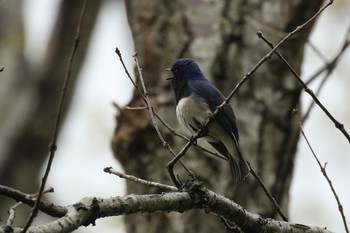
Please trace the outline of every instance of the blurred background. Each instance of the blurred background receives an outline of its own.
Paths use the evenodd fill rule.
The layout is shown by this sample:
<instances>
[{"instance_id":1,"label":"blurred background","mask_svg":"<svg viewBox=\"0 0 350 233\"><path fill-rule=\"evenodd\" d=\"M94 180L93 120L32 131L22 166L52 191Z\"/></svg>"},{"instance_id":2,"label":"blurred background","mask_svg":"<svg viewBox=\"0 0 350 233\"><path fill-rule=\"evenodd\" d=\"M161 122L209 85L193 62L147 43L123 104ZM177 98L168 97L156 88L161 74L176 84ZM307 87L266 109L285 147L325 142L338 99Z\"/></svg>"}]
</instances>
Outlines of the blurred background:
<instances>
[{"instance_id":1,"label":"blurred background","mask_svg":"<svg viewBox=\"0 0 350 233\"><path fill-rule=\"evenodd\" d=\"M96 20L84 22L83 30L89 31L89 41L82 37L82 47L86 46L87 53L78 55L77 62L82 70L73 72L77 79L69 90L72 94L68 111L59 134L58 148L47 185L55 188L55 192L45 197L61 206L71 204L86 196L107 197L126 194L124 181L102 171L104 167L111 166L118 170L122 170L110 147L110 142L115 126L116 109L112 105L113 101L122 106L130 100L132 88L114 51L117 46L121 51L129 71L133 71L133 41L128 25L123 1L90 1L89 8L95 7ZM51 34L58 25L56 24L57 10L60 4L59 0L44 1L38 0L12 1L4 0L0 2L1 15L0 65L6 68L0 75L0 114L2 119L0 129L0 169L8 179L19 174L7 174L3 156L8 149L8 142L15 137L13 131L26 120L21 119L14 126L9 119L21 118L18 108L25 108L29 116L39 103L27 103L28 99L36 94L22 86L33 80L39 83L44 69L42 65L44 60L48 59L46 53L54 53L56 57L60 55L50 43ZM295 170L290 193L290 221L310 225L315 225L339 232L345 232L336 202L326 181L304 140L300 138ZM350 144L316 105L304 125L304 130L321 162L327 164L327 171L342 202L346 216L350 216L350 192L348 179L350 175ZM350 24L350 2L338 0L321 15L316 24L309 40L320 51L322 57L307 45L301 75L305 81L329 60L338 53ZM348 50L341 58L336 68L320 93L319 98L336 119L342 123L350 133L350 95L349 66L350 54ZM99 219L94 227L81 228L76 232L125 232L121 217ZM66 19L71 22L72 29L62 27L59 40L73 40L77 20ZM44 74L49 76L60 75L55 90L60 88L64 73L55 74L55 70L51 70ZM302 94L304 111L312 100L308 94ZM6 18L5 12L15 12L17 6L21 8L16 18ZM65 67L68 57L67 53L53 62L64 62L56 65ZM20 174L18 188L26 192L27 188L22 188L27 178ZM17 146L30 148L30 139L21 139ZM14 23L22 24L25 34L19 35L15 28ZM320 78L309 86L315 90L320 83ZM1 219L6 219L7 209L1 209ZM14 83L10 76L24 76ZM22 169L26 170L32 158L28 158ZM18 105L15 109L11 105L15 99ZM47 92L50 86L40 84ZM23 67L25 71L13 71L19 67ZM36 180L40 180L45 164ZM21 50L25 51L22 58L18 54ZM41 145L46 152L48 143ZM49 114L46 120L54 121ZM59 92L55 91L56 96L58 101ZM57 103L50 103L55 108ZM38 222L48 221L44 218ZM21 64L13 64L14 60ZM74 11L77 16L80 11Z\"/></svg>"}]
</instances>

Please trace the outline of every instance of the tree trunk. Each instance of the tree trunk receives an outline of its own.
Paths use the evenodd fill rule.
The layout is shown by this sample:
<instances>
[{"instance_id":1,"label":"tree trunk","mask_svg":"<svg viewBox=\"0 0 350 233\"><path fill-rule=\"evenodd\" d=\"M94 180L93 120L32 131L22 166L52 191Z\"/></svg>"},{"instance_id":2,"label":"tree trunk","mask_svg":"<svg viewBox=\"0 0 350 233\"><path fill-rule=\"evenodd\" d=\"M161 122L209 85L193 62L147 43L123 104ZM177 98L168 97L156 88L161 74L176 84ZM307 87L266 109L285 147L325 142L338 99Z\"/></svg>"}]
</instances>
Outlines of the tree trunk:
<instances>
[{"instance_id":1,"label":"tree trunk","mask_svg":"<svg viewBox=\"0 0 350 233\"><path fill-rule=\"evenodd\" d=\"M186 56L196 60L204 73L226 95L237 83L269 50L268 46L256 36L256 31L262 31L273 43L277 42L298 25L304 22L321 7L321 1L219 1L153 1L141 0L139 1L126 1L128 18L145 81L154 107L161 117L177 131L182 131L175 118L175 109L172 91L166 78L170 75L164 72L177 58ZM240 142L244 153L284 212L288 213L288 194L293 172L293 164L299 135L297 125L292 116L292 109L299 106L300 87L281 61L274 56L255 72L251 79L243 85L231 103L236 113L240 135ZM127 173L146 179L167 183L171 183L165 166L171 158L170 153L163 148L150 121L149 113L145 110L127 110L123 109L117 119L117 126L112 142L114 153ZM187 153L183 160L203 183L209 188L234 200L245 208L268 217L278 217L273 207L255 180L251 176L240 185L234 194L228 163L192 147ZM217 218L198 211L193 211L183 214L167 214L126 216L127 232L216 232L224 230L224 225ZM296 70L300 71L303 55L303 48L312 26L312 24L279 49ZM164 137L177 153L186 143L172 134L158 122ZM127 193L151 193L157 190L127 181ZM136 89L128 106L145 106ZM178 164L175 170L182 180L189 178Z\"/></svg>"},{"instance_id":2,"label":"tree trunk","mask_svg":"<svg viewBox=\"0 0 350 233\"><path fill-rule=\"evenodd\" d=\"M58 101L64 78L69 55L72 47L83 1L66 1L61 3L56 22L43 63L30 66L34 63L27 62L32 58L24 56L24 41L22 21L22 8L17 1L2 3L0 13L8 22L2 20L3 24L9 27L0 27L0 35L5 34L0 39L5 48L0 55L6 62L0 66L5 66L5 70L1 74L0 103L1 108L0 131L0 183L28 193L35 193L37 189L39 171L48 153L48 146L51 138ZM91 1L88 5L80 42L73 68L70 88L73 89L88 46L90 37L101 5L101 1ZM6 202L0 198L0 204L6 212L13 203ZM67 110L71 97L70 90L66 99ZM22 225L19 213L16 220L17 225ZM12 11L4 9L4 6L9 7ZM25 217L27 213L21 212Z\"/></svg>"}]
</instances>

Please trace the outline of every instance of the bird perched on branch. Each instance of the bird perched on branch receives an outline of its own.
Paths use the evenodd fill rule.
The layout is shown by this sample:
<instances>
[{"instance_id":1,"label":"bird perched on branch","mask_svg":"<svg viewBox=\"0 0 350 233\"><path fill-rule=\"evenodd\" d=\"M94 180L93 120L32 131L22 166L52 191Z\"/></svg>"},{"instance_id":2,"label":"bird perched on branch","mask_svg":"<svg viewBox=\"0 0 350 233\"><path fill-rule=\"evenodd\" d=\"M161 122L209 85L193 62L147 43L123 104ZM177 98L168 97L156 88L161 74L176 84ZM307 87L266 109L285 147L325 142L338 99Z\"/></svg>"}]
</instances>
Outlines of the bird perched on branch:
<instances>
[{"instance_id":1,"label":"bird perched on branch","mask_svg":"<svg viewBox=\"0 0 350 233\"><path fill-rule=\"evenodd\" d=\"M225 98L223 94L205 78L197 64L193 60L186 58L179 58L172 66L170 70L173 75L170 79L172 88L174 90L176 103L176 115L180 124L194 134L203 127L208 118L212 116L217 107L224 102ZM239 148L239 137L237 128L235 115L231 106L227 104L214 116L214 121L209 124L203 136L216 150L226 157L230 164L231 172L235 185L241 182L249 173L249 168Z\"/></svg>"}]
</instances>

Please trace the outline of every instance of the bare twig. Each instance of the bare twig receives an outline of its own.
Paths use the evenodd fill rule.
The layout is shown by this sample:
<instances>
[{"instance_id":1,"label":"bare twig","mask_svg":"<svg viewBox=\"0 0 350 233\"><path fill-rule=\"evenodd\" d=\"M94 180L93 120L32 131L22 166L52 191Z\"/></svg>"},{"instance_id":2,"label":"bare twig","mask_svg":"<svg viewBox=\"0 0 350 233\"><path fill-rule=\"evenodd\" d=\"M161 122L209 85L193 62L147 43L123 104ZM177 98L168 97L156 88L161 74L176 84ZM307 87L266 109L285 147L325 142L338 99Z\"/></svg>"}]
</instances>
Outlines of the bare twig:
<instances>
[{"instance_id":1,"label":"bare twig","mask_svg":"<svg viewBox=\"0 0 350 233\"><path fill-rule=\"evenodd\" d=\"M349 233L349 230L346 219L340 199L335 190L331 180L328 175L326 171L326 167L327 163L323 166L322 165L316 154L311 145L304 131L302 126L302 122L299 117L297 113L298 111L298 109L294 109L293 112L297 119L299 123L299 128L302 135L310 150L318 164L323 175L327 181L336 200L338 207L338 209L341 215L345 229L346 232Z\"/></svg>"},{"instance_id":2,"label":"bare twig","mask_svg":"<svg viewBox=\"0 0 350 233\"><path fill-rule=\"evenodd\" d=\"M308 39L307 43L309 46L316 54L320 59L322 59L323 62L327 64L328 62L327 58L326 58L320 50L309 40Z\"/></svg>"},{"instance_id":3,"label":"bare twig","mask_svg":"<svg viewBox=\"0 0 350 233\"><path fill-rule=\"evenodd\" d=\"M111 167L107 167L103 169L105 173L113 174L125 179L138 183L152 187L155 187L161 189L165 191L172 191L174 192L179 190L176 187L163 184L155 182L145 180L131 175L128 175L126 174L115 170Z\"/></svg>"},{"instance_id":4,"label":"bare twig","mask_svg":"<svg viewBox=\"0 0 350 233\"><path fill-rule=\"evenodd\" d=\"M331 72L330 68L328 71L327 69L327 74L323 77L315 93L316 96L320 96L319 95L324 86L326 82L329 79ZM313 101L312 100L306 111L302 119L303 122L307 120L307 119L310 115L311 111L315 105L315 102Z\"/></svg>"},{"instance_id":5,"label":"bare twig","mask_svg":"<svg viewBox=\"0 0 350 233\"><path fill-rule=\"evenodd\" d=\"M69 85L72 66L75 56L75 54L79 44L82 25L88 0L85 0L83 4L81 12L73 45L67 66L65 78L61 92L60 98L58 104L55 123L52 135L52 138L49 147L49 157L44 176L41 181L41 185L35 203L28 220L24 228L23 229L22 233L25 233L28 229L37 215L38 211L39 204L44 190L48 176L50 172L54 156L57 149L57 141L58 129L60 125L63 107L65 100L67 90Z\"/></svg>"},{"instance_id":6,"label":"bare twig","mask_svg":"<svg viewBox=\"0 0 350 233\"><path fill-rule=\"evenodd\" d=\"M6 225L11 226L12 226L14 220L16 216L16 208L23 204L24 204L21 200L14 205L10 207L9 212L9 216L7 220ZM54 190L51 186L48 190L44 190L42 194L54 192ZM38 196L38 194L34 194L32 195L26 194L27 198L34 199Z\"/></svg>"},{"instance_id":7,"label":"bare twig","mask_svg":"<svg viewBox=\"0 0 350 233\"><path fill-rule=\"evenodd\" d=\"M151 117L152 123L162 143L164 148L166 148L175 158L176 154L172 149L168 143L166 142L161 134L159 129L154 118L155 111L154 110L149 100L147 90L145 89L144 88L142 92L137 85L131 77L130 74L127 69L123 60L120 50L116 47L115 51L119 58L125 71L125 72L135 88L137 89L146 105L147 105L147 109L149 110ZM137 68L139 73L140 79L141 82L144 83L143 80L142 70L140 67L135 53L134 57ZM180 163L188 173L191 178L196 179L194 173L182 162L184 161L180 161ZM143 83L143 87L146 87L145 86Z\"/></svg>"},{"instance_id":8,"label":"bare twig","mask_svg":"<svg viewBox=\"0 0 350 233\"><path fill-rule=\"evenodd\" d=\"M155 112L155 115L160 122L172 133L176 136L177 136L187 141L188 141L191 139L187 137L186 136L179 133L173 129ZM203 147L197 144L194 145L203 151L208 153L221 159L226 160L227 160L227 158L221 155Z\"/></svg>"},{"instance_id":9,"label":"bare twig","mask_svg":"<svg viewBox=\"0 0 350 233\"><path fill-rule=\"evenodd\" d=\"M334 70L334 69L339 61L340 57L342 56L349 46L350 44L350 36L349 38L350 32L350 25L345 35L345 39L342 46L340 50L337 54L330 62L326 62L326 64L313 75L305 82L307 86L308 85L313 81L322 73L326 71L326 73L321 82L316 92L317 97L320 93L325 83L328 79ZM315 103L316 102L312 101L306 111L302 119L303 123L308 118L311 111L315 104Z\"/></svg>"},{"instance_id":10,"label":"bare twig","mask_svg":"<svg viewBox=\"0 0 350 233\"><path fill-rule=\"evenodd\" d=\"M293 68L286 60L282 55L282 54L275 50L274 52L282 61L288 68L292 73L302 87L303 87L304 91L310 95L318 106L319 106L328 117L335 125L335 127L339 129L341 131L348 141L350 144L350 136L346 130L343 124L337 121L333 116L327 109L320 101L313 92L303 81ZM272 46L274 45L269 41L267 39L262 33L263 32L258 32L257 34L259 38L263 39L271 48L277 48Z\"/></svg>"},{"instance_id":11,"label":"bare twig","mask_svg":"<svg viewBox=\"0 0 350 233\"><path fill-rule=\"evenodd\" d=\"M349 26L346 33L345 34L345 39L341 48L337 55L329 62L326 62L326 65L322 67L317 71L305 82L307 85L311 83L313 81L322 73L327 70L327 72L331 73L338 62L340 58L344 53L348 47L350 43L350 26Z\"/></svg>"},{"instance_id":12,"label":"bare twig","mask_svg":"<svg viewBox=\"0 0 350 233\"><path fill-rule=\"evenodd\" d=\"M3 196L11 198L17 201L17 202L21 202L29 206L34 206L35 202L34 198L38 195L34 195L28 194L14 189L6 186L0 185L0 196ZM61 217L65 215L67 211L67 209L61 206L50 204L42 200L41 199L38 206L39 210L53 217ZM43 192L44 193L49 192L53 192L53 188L49 188L49 189Z\"/></svg>"},{"instance_id":13,"label":"bare twig","mask_svg":"<svg viewBox=\"0 0 350 233\"><path fill-rule=\"evenodd\" d=\"M121 63L127 76L133 85L138 91L141 95L143 98L142 92L139 88L135 82L132 78L125 64L120 51L118 47L117 49L116 47L115 52L118 56Z\"/></svg>"},{"instance_id":14,"label":"bare twig","mask_svg":"<svg viewBox=\"0 0 350 233\"><path fill-rule=\"evenodd\" d=\"M284 213L282 211L280 207L275 200L268 190L259 176L254 170L251 166L250 162L247 162L248 165L252 174L262 188L264 192L269 199L273 205L275 209L284 221L288 221L288 219Z\"/></svg>"},{"instance_id":15,"label":"bare twig","mask_svg":"<svg viewBox=\"0 0 350 233\"><path fill-rule=\"evenodd\" d=\"M179 133L176 131L171 127L159 116L157 112L153 109L153 112L155 116L170 132L174 135L183 139L187 141L191 140L190 139L184 135ZM196 147L207 153L217 157L224 160L227 160L227 158L204 147L198 144L195 144ZM148 110L148 107L146 106L134 107L126 106L125 109L132 110Z\"/></svg>"},{"instance_id":16,"label":"bare twig","mask_svg":"<svg viewBox=\"0 0 350 233\"><path fill-rule=\"evenodd\" d=\"M155 115L154 117L153 109L145 83L143 77L142 71L137 58L137 54L136 52L133 56L136 66L138 71L141 84L142 85L143 95L145 98L146 104L148 108L147 108L149 112L153 126L157 133L157 134L163 145L163 147L167 147L168 143L165 140L160 131L156 122Z\"/></svg>"},{"instance_id":17,"label":"bare twig","mask_svg":"<svg viewBox=\"0 0 350 233\"><path fill-rule=\"evenodd\" d=\"M246 81L250 78L253 73L275 53L278 48L294 35L299 32L307 25L311 22L323 12L327 7L333 3L333 0L331 0L324 6L308 20L302 25L296 27L293 31L289 33L258 62L241 80L229 94L225 99L222 104L218 106L212 115L210 116L202 127L197 133L193 135L191 139L176 156L176 157L167 164L168 171L172 179L176 185L179 185L173 172L173 168L175 163L183 156L184 156L187 151L205 131L210 123L214 120L215 117L218 113L225 105L229 103L230 100L233 96ZM339 124L338 127L342 127Z\"/></svg>"},{"instance_id":18,"label":"bare twig","mask_svg":"<svg viewBox=\"0 0 350 233\"><path fill-rule=\"evenodd\" d=\"M337 121L335 119L322 104L313 93L301 79L300 77L295 71L281 54L277 51L275 52L277 56L286 64L293 74L297 79L307 93L311 95L311 96L314 100L321 108L326 114L335 124L337 128L345 135L348 140L350 140L350 138L347 132L344 128L344 126ZM331 181L328 176L325 170L326 166L322 167L322 166L311 146L302 128L302 124L297 114L295 114L297 117L299 121L300 126L300 130L311 151L320 167L321 171L329 184L335 198L337 202L338 206L344 225L346 232L349 233L349 232L345 216L343 211L343 207L337 194L335 191ZM272 43L267 40L263 35L262 33L258 33L258 36L264 40L270 47L273 47ZM340 57L341 53L339 53L336 57L333 64L334 65ZM346 41L343 47L344 49L348 46ZM331 70L335 66L330 66L333 67L329 69L328 72L331 72ZM297 110L296 110L292 112L297 112ZM337 127L338 126L342 125L341 126L343 127Z\"/></svg>"},{"instance_id":19,"label":"bare twig","mask_svg":"<svg viewBox=\"0 0 350 233\"><path fill-rule=\"evenodd\" d=\"M2 67L4 66L0 67L0 72L4 71L4 67Z\"/></svg>"}]
</instances>

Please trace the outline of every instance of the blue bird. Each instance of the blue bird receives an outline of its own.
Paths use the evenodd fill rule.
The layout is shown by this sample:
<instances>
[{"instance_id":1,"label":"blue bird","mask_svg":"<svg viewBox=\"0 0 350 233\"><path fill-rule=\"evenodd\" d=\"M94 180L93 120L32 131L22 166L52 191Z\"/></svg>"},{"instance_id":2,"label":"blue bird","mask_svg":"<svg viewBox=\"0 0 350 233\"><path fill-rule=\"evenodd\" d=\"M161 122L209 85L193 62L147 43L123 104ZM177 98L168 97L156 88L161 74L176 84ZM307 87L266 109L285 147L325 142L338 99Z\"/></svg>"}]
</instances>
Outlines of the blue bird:
<instances>
[{"instance_id":1,"label":"blue bird","mask_svg":"<svg viewBox=\"0 0 350 233\"><path fill-rule=\"evenodd\" d=\"M193 60L186 58L179 58L172 66L170 70L174 76L169 78L173 90L175 95L176 105L176 115L178 120L181 125L189 130L193 134L202 128L207 119L211 116L218 106L223 102L225 98L223 94L205 78L197 64ZM231 172L235 186L241 182L249 173L249 168L240 150L238 141L239 137L236 123L236 119L231 105L225 105L217 114L214 121L210 123L205 133L204 138L220 153L227 158L230 164Z\"/></svg>"}]
</instances>

